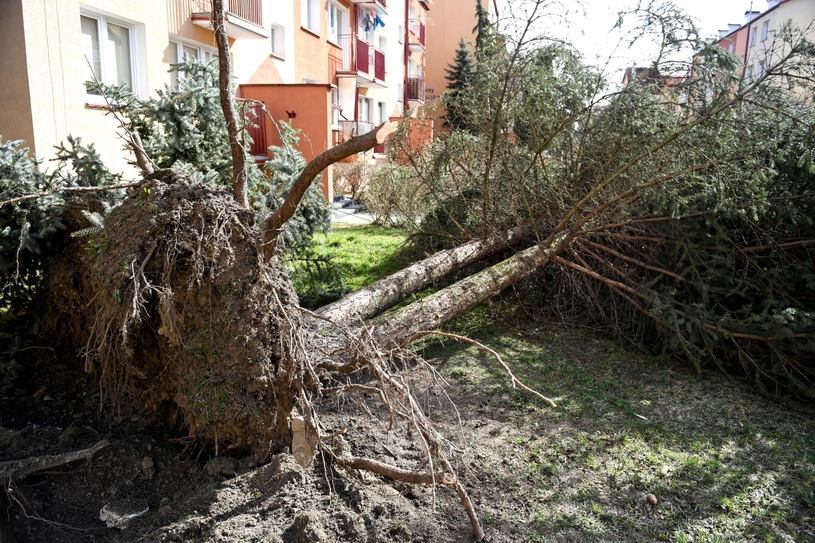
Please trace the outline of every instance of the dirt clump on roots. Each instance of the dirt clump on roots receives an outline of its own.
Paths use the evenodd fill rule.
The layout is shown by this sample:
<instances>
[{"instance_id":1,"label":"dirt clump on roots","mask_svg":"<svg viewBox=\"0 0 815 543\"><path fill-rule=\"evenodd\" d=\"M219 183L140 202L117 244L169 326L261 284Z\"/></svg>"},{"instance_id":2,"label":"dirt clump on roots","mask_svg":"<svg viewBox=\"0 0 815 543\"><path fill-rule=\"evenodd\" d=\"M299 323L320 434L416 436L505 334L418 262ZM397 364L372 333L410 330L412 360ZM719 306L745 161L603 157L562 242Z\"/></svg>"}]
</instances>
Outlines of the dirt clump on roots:
<instances>
[{"instance_id":1,"label":"dirt clump on roots","mask_svg":"<svg viewBox=\"0 0 815 543\"><path fill-rule=\"evenodd\" d=\"M259 236L251 211L241 208L227 190L197 183L173 171L162 170L150 175L144 185L130 191L123 203L106 216L104 228L72 239L51 269L43 331L80 355L87 371L97 377L104 405L116 408L125 405L145 416L158 416L219 448L272 452L283 449L289 442L288 418L294 404L302 372L294 345L305 340L298 324L297 299L284 268L275 260L266 263L259 252Z\"/></svg>"}]
</instances>

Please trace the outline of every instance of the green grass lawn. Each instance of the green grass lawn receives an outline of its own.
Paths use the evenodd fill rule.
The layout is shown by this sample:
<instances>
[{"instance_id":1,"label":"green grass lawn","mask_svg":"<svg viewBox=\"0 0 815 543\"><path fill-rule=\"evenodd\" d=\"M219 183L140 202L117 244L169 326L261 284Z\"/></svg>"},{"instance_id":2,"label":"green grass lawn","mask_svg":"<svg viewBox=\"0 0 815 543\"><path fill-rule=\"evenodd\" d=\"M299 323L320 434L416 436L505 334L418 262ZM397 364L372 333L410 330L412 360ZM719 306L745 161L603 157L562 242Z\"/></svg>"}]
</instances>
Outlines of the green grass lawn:
<instances>
[{"instance_id":1,"label":"green grass lawn","mask_svg":"<svg viewBox=\"0 0 815 543\"><path fill-rule=\"evenodd\" d=\"M558 408L550 409L525 392L512 388L496 361L475 347L452 343L427 342L420 348L450 381L451 394L470 424L463 439L471 441L476 455L485 454L475 494L481 495L480 508L488 526L502 533L501 541L654 541L695 542L766 541L815 541L815 427L812 416L763 397L749 385L714 372L698 375L682 362L630 351L600 334L566 327L498 324L483 306L451 324L451 328L493 347L527 384L556 400ZM401 268L407 260L404 234L398 230L367 226L339 228L317 238L317 252L331 256L343 271L349 289L357 289ZM656 505L647 501L648 495L656 497Z\"/></svg>"},{"instance_id":2,"label":"green grass lawn","mask_svg":"<svg viewBox=\"0 0 815 543\"><path fill-rule=\"evenodd\" d=\"M316 234L315 239L315 250L317 254L331 256L334 262L339 268L343 276L346 288L350 291L356 290L400 269L410 260L404 255L407 238L404 231L394 228L368 225L364 226L335 226L328 234Z\"/></svg>"}]
</instances>

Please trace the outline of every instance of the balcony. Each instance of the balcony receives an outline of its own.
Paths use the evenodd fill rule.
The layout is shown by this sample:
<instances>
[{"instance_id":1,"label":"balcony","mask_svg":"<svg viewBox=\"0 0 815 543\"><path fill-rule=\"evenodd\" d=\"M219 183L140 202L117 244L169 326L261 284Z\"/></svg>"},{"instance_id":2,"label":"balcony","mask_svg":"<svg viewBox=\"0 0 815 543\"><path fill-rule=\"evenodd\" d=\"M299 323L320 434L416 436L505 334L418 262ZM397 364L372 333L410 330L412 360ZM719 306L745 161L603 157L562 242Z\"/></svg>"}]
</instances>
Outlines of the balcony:
<instances>
[{"instance_id":1,"label":"balcony","mask_svg":"<svg viewBox=\"0 0 815 543\"><path fill-rule=\"evenodd\" d=\"M356 76L361 84L365 86L378 86L383 87L386 74L385 67L385 54L358 37L348 34L344 34L337 37L338 51L329 51L329 62L331 74Z\"/></svg>"},{"instance_id":2,"label":"balcony","mask_svg":"<svg viewBox=\"0 0 815 543\"><path fill-rule=\"evenodd\" d=\"M355 4L373 4L384 11L387 9L387 0L349 0Z\"/></svg>"},{"instance_id":3,"label":"balcony","mask_svg":"<svg viewBox=\"0 0 815 543\"><path fill-rule=\"evenodd\" d=\"M247 123L247 132L252 141L251 148L251 154L257 159L265 159L268 155L268 145L266 137L266 113L264 105L255 101L240 101L244 106L243 110Z\"/></svg>"},{"instance_id":4,"label":"balcony","mask_svg":"<svg viewBox=\"0 0 815 543\"><path fill-rule=\"evenodd\" d=\"M408 43L411 49L415 49L424 50L426 46L426 28L424 22L418 19L410 19L408 26Z\"/></svg>"},{"instance_id":5,"label":"balcony","mask_svg":"<svg viewBox=\"0 0 815 543\"><path fill-rule=\"evenodd\" d=\"M226 26L227 34L233 38L269 38L269 31L263 25L262 0L224 0L226 12ZM192 4L192 21L195 25L212 30L213 28L211 21L212 4L211 0L190 0Z\"/></svg>"},{"instance_id":6,"label":"balcony","mask_svg":"<svg viewBox=\"0 0 815 543\"><path fill-rule=\"evenodd\" d=\"M407 92L407 100L423 102L425 101L425 82L423 77L417 77L411 76L407 78L406 92Z\"/></svg>"},{"instance_id":7,"label":"balcony","mask_svg":"<svg viewBox=\"0 0 815 543\"><path fill-rule=\"evenodd\" d=\"M335 131L335 145L346 141L353 137L365 134L373 130L375 126L372 122L362 121L351 121L341 120L338 124L338 130Z\"/></svg>"}]
</instances>

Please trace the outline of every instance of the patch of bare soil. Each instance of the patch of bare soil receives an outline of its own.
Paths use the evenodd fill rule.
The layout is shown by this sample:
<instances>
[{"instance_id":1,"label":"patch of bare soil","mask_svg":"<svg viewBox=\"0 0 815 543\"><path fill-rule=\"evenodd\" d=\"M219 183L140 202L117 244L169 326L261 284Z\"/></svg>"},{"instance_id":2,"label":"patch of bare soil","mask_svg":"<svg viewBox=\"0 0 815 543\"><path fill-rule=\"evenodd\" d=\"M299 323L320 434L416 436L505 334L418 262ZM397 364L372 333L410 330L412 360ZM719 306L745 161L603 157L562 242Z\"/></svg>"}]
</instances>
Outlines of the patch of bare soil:
<instances>
[{"instance_id":1,"label":"patch of bare soil","mask_svg":"<svg viewBox=\"0 0 815 543\"><path fill-rule=\"evenodd\" d=\"M485 353L460 345L426 352L449 381L449 391L458 409L439 395L423 395L424 407L458 450L456 467L481 516L490 542L585 541L811 541L815 534L812 487L815 481L814 426L810 416L760 397L746 386L715 374L698 376L671 362L620 350L613 342L571 330L511 331L501 328L478 332L478 337L500 352L522 378L559 402L555 410L508 386L500 368ZM245 456L219 456L130 412L101 417L97 395L73 396L64 392L82 375L71 369L47 379L29 359L13 377L2 378L0 461L86 447L105 437L112 443L91 460L29 477L15 486L0 518L17 542L135 541L272 542L471 542L469 523L450 489L395 485L370 474L327 469L320 459L309 469L300 468L284 453L257 467ZM403 435L361 413L357 405L336 403L319 407L326 431L345 429L349 451L408 468L427 468L425 453ZM99 516L102 510L137 515L122 528L107 527ZM30 360L46 354L32 349Z\"/></svg>"}]
</instances>

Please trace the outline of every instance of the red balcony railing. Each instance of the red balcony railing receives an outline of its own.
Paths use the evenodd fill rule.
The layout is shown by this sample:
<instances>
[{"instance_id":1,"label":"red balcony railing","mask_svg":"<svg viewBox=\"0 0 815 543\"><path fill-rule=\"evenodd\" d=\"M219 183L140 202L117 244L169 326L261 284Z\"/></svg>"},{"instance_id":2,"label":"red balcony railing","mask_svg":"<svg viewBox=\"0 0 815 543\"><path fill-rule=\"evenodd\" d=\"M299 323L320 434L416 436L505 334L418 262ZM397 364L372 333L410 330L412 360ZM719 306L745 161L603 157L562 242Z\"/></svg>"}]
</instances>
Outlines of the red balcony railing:
<instances>
[{"instance_id":1,"label":"red balcony railing","mask_svg":"<svg viewBox=\"0 0 815 543\"><path fill-rule=\"evenodd\" d=\"M364 41L358 38L357 37L356 58L356 67L358 71L369 72L370 56L369 56L371 47Z\"/></svg>"},{"instance_id":2,"label":"red balcony railing","mask_svg":"<svg viewBox=\"0 0 815 543\"><path fill-rule=\"evenodd\" d=\"M425 101L425 82L423 77L408 77L406 87L408 100Z\"/></svg>"},{"instance_id":3,"label":"red balcony railing","mask_svg":"<svg viewBox=\"0 0 815 543\"><path fill-rule=\"evenodd\" d=\"M251 154L256 157L267 156L268 150L268 145L266 137L266 112L263 104L255 102L244 102L244 114L247 120L247 132L252 141L251 146Z\"/></svg>"},{"instance_id":4,"label":"red balcony railing","mask_svg":"<svg viewBox=\"0 0 815 543\"><path fill-rule=\"evenodd\" d=\"M263 26L262 9L262 0L224 0L226 10L229 15L235 16L261 27ZM194 7L194 11L202 13L210 13L212 10L212 4L211 0L193 0Z\"/></svg>"},{"instance_id":5,"label":"red balcony railing","mask_svg":"<svg viewBox=\"0 0 815 543\"><path fill-rule=\"evenodd\" d=\"M385 79L385 56L383 52L376 50L374 54L375 78L384 81Z\"/></svg>"},{"instance_id":6,"label":"red balcony railing","mask_svg":"<svg viewBox=\"0 0 815 543\"><path fill-rule=\"evenodd\" d=\"M341 50L341 55L338 53L329 53L329 63L340 66L338 69L344 71L354 71L361 72L367 76L384 81L385 77L385 56L383 52L375 49L372 45L359 38L354 38L349 35L342 35L338 37L338 44ZM355 41L356 45L353 49L349 45Z\"/></svg>"}]
</instances>

